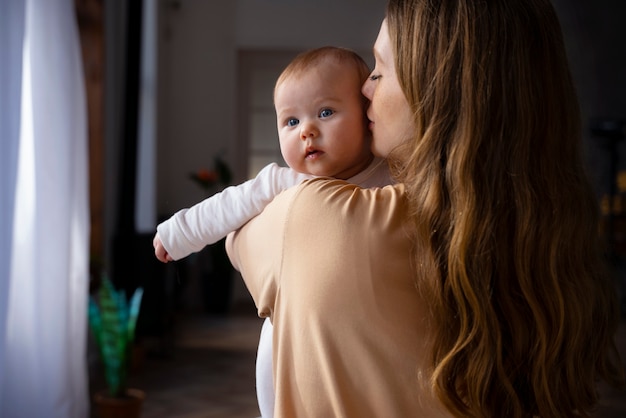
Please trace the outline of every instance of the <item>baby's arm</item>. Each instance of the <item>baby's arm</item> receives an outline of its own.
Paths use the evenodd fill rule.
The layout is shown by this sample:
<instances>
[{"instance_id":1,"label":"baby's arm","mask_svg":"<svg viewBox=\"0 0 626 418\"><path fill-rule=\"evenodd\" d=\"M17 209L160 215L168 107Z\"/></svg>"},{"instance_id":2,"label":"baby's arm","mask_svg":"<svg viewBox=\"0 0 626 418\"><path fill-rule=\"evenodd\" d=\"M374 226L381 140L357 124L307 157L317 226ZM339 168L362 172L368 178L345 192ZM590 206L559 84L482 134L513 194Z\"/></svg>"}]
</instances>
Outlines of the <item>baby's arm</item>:
<instances>
[{"instance_id":1,"label":"baby's arm","mask_svg":"<svg viewBox=\"0 0 626 418\"><path fill-rule=\"evenodd\" d=\"M159 260L166 262L183 258L194 252L199 251L207 245L212 244L223 238L229 233L238 229L255 216L259 214L276 195L290 187L312 177L272 163L267 166L254 178L236 186L231 186L218 193L187 209L180 210L167 220L157 226L157 233L154 238L155 254Z\"/></svg>"}]
</instances>

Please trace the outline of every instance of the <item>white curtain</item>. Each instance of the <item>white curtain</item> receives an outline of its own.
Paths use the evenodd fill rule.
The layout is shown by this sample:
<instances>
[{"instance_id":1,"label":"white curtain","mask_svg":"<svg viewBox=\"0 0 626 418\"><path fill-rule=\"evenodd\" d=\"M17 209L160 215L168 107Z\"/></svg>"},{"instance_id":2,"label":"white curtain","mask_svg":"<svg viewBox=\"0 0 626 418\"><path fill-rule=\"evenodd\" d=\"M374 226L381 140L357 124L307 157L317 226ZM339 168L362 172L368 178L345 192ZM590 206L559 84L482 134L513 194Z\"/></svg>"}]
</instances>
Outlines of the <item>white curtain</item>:
<instances>
[{"instance_id":1,"label":"white curtain","mask_svg":"<svg viewBox=\"0 0 626 418\"><path fill-rule=\"evenodd\" d=\"M88 416L88 385L86 359L89 236L86 101L79 40L73 0L0 0L0 190L1 194L0 231L0 418L84 418Z\"/></svg>"}]
</instances>

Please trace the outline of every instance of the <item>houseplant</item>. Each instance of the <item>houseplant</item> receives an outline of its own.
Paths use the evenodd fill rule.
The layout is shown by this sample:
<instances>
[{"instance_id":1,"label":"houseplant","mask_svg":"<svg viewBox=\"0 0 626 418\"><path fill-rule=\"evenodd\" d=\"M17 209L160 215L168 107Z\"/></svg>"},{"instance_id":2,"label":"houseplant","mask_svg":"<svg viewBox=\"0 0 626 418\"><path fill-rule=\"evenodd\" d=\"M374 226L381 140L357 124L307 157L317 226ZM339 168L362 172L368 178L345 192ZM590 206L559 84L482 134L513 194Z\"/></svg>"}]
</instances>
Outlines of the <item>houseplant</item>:
<instances>
[{"instance_id":1,"label":"houseplant","mask_svg":"<svg viewBox=\"0 0 626 418\"><path fill-rule=\"evenodd\" d=\"M145 395L142 390L127 388L127 379L132 345L143 292L143 288L137 288L128 302L125 292L116 290L108 277L104 275L97 295L89 297L88 319L90 327L96 342L104 369L107 390L95 393L94 400L100 418L114 417L123 418L139 417L143 400Z\"/></svg>"},{"instance_id":2,"label":"houseplant","mask_svg":"<svg viewBox=\"0 0 626 418\"><path fill-rule=\"evenodd\" d=\"M220 156L216 156L213 163L214 167L210 169L203 168L189 174L189 177L204 190L207 195L211 195L231 183L232 179L232 172L229 166Z\"/></svg>"}]
</instances>

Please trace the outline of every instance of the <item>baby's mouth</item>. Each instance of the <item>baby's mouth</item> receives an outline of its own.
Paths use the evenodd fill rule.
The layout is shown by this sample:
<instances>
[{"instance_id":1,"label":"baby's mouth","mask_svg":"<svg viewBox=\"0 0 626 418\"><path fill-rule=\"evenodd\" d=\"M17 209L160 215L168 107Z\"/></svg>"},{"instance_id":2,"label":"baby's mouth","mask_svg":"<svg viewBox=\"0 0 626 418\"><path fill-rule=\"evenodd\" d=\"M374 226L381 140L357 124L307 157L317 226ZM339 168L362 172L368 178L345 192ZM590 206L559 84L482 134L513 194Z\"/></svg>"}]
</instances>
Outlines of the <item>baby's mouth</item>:
<instances>
[{"instance_id":1,"label":"baby's mouth","mask_svg":"<svg viewBox=\"0 0 626 418\"><path fill-rule=\"evenodd\" d=\"M307 149L306 152L305 158L314 158L320 154L322 152L315 149Z\"/></svg>"}]
</instances>

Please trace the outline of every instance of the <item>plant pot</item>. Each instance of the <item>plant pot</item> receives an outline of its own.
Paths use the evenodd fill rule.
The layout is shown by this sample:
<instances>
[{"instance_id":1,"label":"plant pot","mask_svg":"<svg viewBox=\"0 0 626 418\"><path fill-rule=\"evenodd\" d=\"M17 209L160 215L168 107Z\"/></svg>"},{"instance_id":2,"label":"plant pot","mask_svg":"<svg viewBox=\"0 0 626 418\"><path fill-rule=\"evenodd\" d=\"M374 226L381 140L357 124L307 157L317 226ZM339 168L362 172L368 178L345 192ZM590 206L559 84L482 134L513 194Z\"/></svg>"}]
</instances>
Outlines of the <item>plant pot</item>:
<instances>
[{"instance_id":1,"label":"plant pot","mask_svg":"<svg viewBox=\"0 0 626 418\"><path fill-rule=\"evenodd\" d=\"M140 418L142 407L145 396L145 392L141 390L129 388L123 397L111 397L106 390L98 392L94 395L94 403L98 418Z\"/></svg>"}]
</instances>

